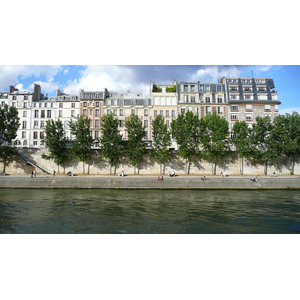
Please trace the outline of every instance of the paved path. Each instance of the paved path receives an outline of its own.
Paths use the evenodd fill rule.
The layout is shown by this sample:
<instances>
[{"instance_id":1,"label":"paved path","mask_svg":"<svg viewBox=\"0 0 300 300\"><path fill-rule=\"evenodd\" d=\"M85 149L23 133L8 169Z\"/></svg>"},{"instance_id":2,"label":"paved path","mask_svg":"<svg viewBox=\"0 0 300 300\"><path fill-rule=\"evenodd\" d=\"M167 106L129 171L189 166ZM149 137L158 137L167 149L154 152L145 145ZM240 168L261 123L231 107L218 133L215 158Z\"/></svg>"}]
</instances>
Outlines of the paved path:
<instances>
[{"instance_id":1,"label":"paved path","mask_svg":"<svg viewBox=\"0 0 300 300\"><path fill-rule=\"evenodd\" d=\"M208 180L203 181L200 176L179 176L174 178L164 177L164 181L157 181L157 176L147 176L143 175L137 176L127 176L123 177L115 176L76 176L72 177L64 176L57 176L55 177L48 175L33 177L27 176L0 176L0 188L79 188L134 189L300 189L300 177L296 176L277 177L275 178L259 176L257 183L251 181L251 176L231 176L226 178L222 178L218 176L208 176Z\"/></svg>"}]
</instances>

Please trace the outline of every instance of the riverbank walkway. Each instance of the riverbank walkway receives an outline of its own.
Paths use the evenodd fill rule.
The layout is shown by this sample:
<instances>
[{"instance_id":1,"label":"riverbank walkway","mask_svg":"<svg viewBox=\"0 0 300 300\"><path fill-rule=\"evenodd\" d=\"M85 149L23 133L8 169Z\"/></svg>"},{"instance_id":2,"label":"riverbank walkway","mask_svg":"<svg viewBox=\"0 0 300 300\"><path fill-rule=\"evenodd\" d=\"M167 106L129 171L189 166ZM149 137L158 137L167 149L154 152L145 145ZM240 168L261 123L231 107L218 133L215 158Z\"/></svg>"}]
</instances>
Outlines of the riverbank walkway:
<instances>
[{"instance_id":1,"label":"riverbank walkway","mask_svg":"<svg viewBox=\"0 0 300 300\"><path fill-rule=\"evenodd\" d=\"M164 176L164 181L157 181L158 176L150 175L131 175L122 177L115 175L87 175L71 176L61 175L57 176L49 175L38 175L34 178L31 178L30 175L10 175L8 176L0 176L0 188L54 188L58 189L63 188L100 189L160 189L164 190L173 189L219 189L242 190L246 189L250 190L261 189L300 189L300 176L282 176L276 177L262 176L258 176L258 182L254 182L250 179L254 176L230 176L225 178L218 176L207 176L207 180L201 180L203 176L183 175L174 177Z\"/></svg>"}]
</instances>

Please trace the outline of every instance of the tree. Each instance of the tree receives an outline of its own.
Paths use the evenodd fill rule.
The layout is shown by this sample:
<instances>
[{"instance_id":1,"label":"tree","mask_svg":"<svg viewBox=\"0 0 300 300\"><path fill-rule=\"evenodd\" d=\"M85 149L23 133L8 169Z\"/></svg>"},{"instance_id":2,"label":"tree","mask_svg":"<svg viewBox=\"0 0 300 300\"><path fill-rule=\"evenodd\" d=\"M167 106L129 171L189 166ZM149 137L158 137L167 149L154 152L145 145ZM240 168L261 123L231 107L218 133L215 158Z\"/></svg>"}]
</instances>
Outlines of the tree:
<instances>
[{"instance_id":1,"label":"tree","mask_svg":"<svg viewBox=\"0 0 300 300\"><path fill-rule=\"evenodd\" d=\"M221 117L215 112L211 114L209 112L205 117L201 119L200 127L201 135L201 142L206 159L210 161L214 164L213 171L213 175L216 175L216 168L218 161L223 160L230 154L229 126L229 125L225 118Z\"/></svg>"},{"instance_id":2,"label":"tree","mask_svg":"<svg viewBox=\"0 0 300 300\"><path fill-rule=\"evenodd\" d=\"M271 132L270 136L272 141L274 141L276 148L276 152L278 157L286 157L291 160L292 164L291 173L294 174L295 162L296 158L300 156L300 116L296 114L294 115L289 115L287 116L283 115L279 115L274 121L274 126Z\"/></svg>"},{"instance_id":3,"label":"tree","mask_svg":"<svg viewBox=\"0 0 300 300\"><path fill-rule=\"evenodd\" d=\"M81 161L83 162L83 173L85 173L85 163L90 159L91 155L91 148L93 144L93 139L91 135L90 134L90 119L81 115L76 118L76 121L70 120L69 125L71 130L71 134L75 136L75 140L73 143L72 147L72 151L73 155Z\"/></svg>"},{"instance_id":4,"label":"tree","mask_svg":"<svg viewBox=\"0 0 300 300\"><path fill-rule=\"evenodd\" d=\"M276 151L276 142L270 138L270 134L273 128L273 124L272 124L270 119L268 118L256 117L256 121L253 125L252 133L250 137L251 152L251 156L256 159L264 160L264 174L267 175L268 162L274 162L278 155L278 151Z\"/></svg>"},{"instance_id":5,"label":"tree","mask_svg":"<svg viewBox=\"0 0 300 300\"><path fill-rule=\"evenodd\" d=\"M243 175L244 163L244 158L248 158L251 157L251 148L249 142L251 134L251 128L249 128L247 122L245 121L236 121L233 127L233 133L232 142L235 146L236 148L236 152L241 159L241 166L240 171L241 175Z\"/></svg>"},{"instance_id":6,"label":"tree","mask_svg":"<svg viewBox=\"0 0 300 300\"><path fill-rule=\"evenodd\" d=\"M20 125L19 121L18 112L17 108L16 108L12 106L4 105L3 109L0 106L0 157L4 160L3 169L3 173L5 173L6 164L6 160L9 156L13 154L12 148L9 145L12 141L14 139L17 137L17 131Z\"/></svg>"},{"instance_id":7,"label":"tree","mask_svg":"<svg viewBox=\"0 0 300 300\"><path fill-rule=\"evenodd\" d=\"M121 155L123 148L122 140L122 136L119 131L118 126L118 119L113 116L113 114L107 114L102 117L101 124L101 137L99 140L101 144L101 152L104 158L108 160L111 167L115 167L119 157ZM114 175L116 171L116 167L114 173Z\"/></svg>"},{"instance_id":8,"label":"tree","mask_svg":"<svg viewBox=\"0 0 300 300\"><path fill-rule=\"evenodd\" d=\"M19 121L18 112L17 108L12 106L4 105L3 109L0 106L0 145L12 143L10 142L17 137L17 131L20 125Z\"/></svg>"},{"instance_id":9,"label":"tree","mask_svg":"<svg viewBox=\"0 0 300 300\"><path fill-rule=\"evenodd\" d=\"M187 174L189 174L190 170L190 165L192 161L194 161L195 156L199 154L200 138L200 126L199 116L190 111L187 112L179 114L177 118L172 120L171 127L173 136L177 142L179 149L179 155L186 160L186 164Z\"/></svg>"},{"instance_id":10,"label":"tree","mask_svg":"<svg viewBox=\"0 0 300 300\"><path fill-rule=\"evenodd\" d=\"M65 131L63 127L63 124L59 119L55 122L52 118L51 120L47 120L46 125L44 130L45 134L44 141L49 150L50 155L43 154L42 157L49 160L52 159L57 164L58 168L58 173L60 172L59 170L59 166L62 166L64 162L68 159L67 144L67 140L65 136Z\"/></svg>"},{"instance_id":11,"label":"tree","mask_svg":"<svg viewBox=\"0 0 300 300\"><path fill-rule=\"evenodd\" d=\"M171 160L171 154L169 150L168 151L168 146L170 146L171 138L171 134L166 125L164 117L160 115L159 115L153 120L152 124L152 128L153 146L152 153L154 157L159 163L163 165L162 175L163 174L165 174L165 163Z\"/></svg>"},{"instance_id":12,"label":"tree","mask_svg":"<svg viewBox=\"0 0 300 300\"><path fill-rule=\"evenodd\" d=\"M143 126L142 122L138 117L137 115L133 114L130 115L130 116L125 119L125 125L128 137L126 151L126 155L129 159L130 162L133 166L138 168L138 173L139 171L139 165L146 151L145 146L145 142L144 144L143 139L146 133L145 131L145 127Z\"/></svg>"}]
</instances>

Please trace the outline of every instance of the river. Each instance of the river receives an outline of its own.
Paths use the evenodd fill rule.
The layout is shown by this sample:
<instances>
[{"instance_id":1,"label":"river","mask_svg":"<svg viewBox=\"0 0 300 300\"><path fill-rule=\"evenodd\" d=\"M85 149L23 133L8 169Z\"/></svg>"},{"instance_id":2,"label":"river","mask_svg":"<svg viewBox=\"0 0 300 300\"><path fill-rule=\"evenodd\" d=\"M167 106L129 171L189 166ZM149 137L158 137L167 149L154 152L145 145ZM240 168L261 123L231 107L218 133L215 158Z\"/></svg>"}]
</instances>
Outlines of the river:
<instances>
[{"instance_id":1,"label":"river","mask_svg":"<svg viewBox=\"0 0 300 300\"><path fill-rule=\"evenodd\" d=\"M123 234L218 234L239 234L300 233L300 191L292 190L269 191L201 190L171 190L167 191L151 190L119 190L55 189L0 189L0 233L31 234Z\"/></svg>"}]
</instances>

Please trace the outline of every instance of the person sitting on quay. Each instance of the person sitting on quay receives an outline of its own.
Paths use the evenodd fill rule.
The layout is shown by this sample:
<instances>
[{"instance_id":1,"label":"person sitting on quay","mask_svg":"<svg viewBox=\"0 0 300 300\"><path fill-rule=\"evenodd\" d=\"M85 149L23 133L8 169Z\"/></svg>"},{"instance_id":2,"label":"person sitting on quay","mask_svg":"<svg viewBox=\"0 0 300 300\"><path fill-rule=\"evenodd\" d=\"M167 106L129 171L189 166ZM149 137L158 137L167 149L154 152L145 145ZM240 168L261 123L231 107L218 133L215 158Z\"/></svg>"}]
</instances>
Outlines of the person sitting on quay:
<instances>
[{"instance_id":1,"label":"person sitting on quay","mask_svg":"<svg viewBox=\"0 0 300 300\"><path fill-rule=\"evenodd\" d=\"M119 176L124 177L125 176L124 171L121 171L121 172Z\"/></svg>"},{"instance_id":2,"label":"person sitting on quay","mask_svg":"<svg viewBox=\"0 0 300 300\"><path fill-rule=\"evenodd\" d=\"M252 177L250 180L253 182L258 182L258 180L257 175L256 177Z\"/></svg>"},{"instance_id":3,"label":"person sitting on quay","mask_svg":"<svg viewBox=\"0 0 300 300\"><path fill-rule=\"evenodd\" d=\"M169 170L169 177L176 177L175 171L172 172L172 174Z\"/></svg>"},{"instance_id":4,"label":"person sitting on quay","mask_svg":"<svg viewBox=\"0 0 300 300\"><path fill-rule=\"evenodd\" d=\"M67 176L73 176L73 174L70 170L67 174Z\"/></svg>"},{"instance_id":5,"label":"person sitting on quay","mask_svg":"<svg viewBox=\"0 0 300 300\"><path fill-rule=\"evenodd\" d=\"M270 177L277 177L277 175L274 171L273 173L270 173Z\"/></svg>"},{"instance_id":6,"label":"person sitting on quay","mask_svg":"<svg viewBox=\"0 0 300 300\"><path fill-rule=\"evenodd\" d=\"M208 180L206 176L204 175L205 176L201 177L201 180Z\"/></svg>"},{"instance_id":7,"label":"person sitting on quay","mask_svg":"<svg viewBox=\"0 0 300 300\"><path fill-rule=\"evenodd\" d=\"M157 181L164 181L163 176L159 177L161 176L158 176Z\"/></svg>"}]
</instances>

